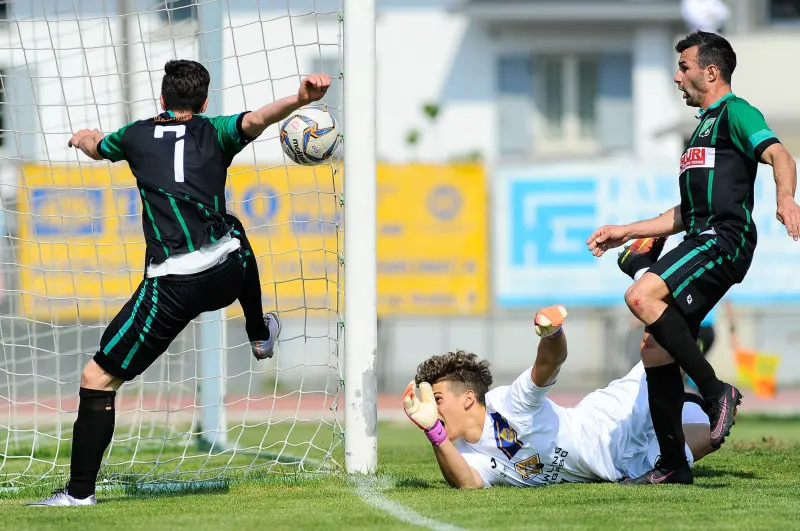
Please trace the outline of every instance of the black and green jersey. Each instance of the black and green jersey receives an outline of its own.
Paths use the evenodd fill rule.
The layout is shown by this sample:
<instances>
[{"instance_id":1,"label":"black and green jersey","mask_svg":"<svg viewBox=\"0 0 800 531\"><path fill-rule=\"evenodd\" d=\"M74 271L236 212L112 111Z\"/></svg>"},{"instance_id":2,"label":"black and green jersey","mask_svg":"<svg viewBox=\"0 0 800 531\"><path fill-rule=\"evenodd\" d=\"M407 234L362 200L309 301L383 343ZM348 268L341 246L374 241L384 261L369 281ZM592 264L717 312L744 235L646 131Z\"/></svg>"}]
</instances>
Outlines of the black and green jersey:
<instances>
[{"instance_id":1,"label":"black and green jersey","mask_svg":"<svg viewBox=\"0 0 800 531\"><path fill-rule=\"evenodd\" d=\"M98 154L113 162L126 160L137 182L143 206L142 224L147 248L147 263L162 263L167 257L194 251L214 242L232 229L225 219L225 187L228 167L234 156L252 140L242 131L242 120L246 113L211 118L195 114L189 119L179 120L170 110L156 117L131 123L104 138L98 145Z\"/></svg>"},{"instance_id":2,"label":"black and green jersey","mask_svg":"<svg viewBox=\"0 0 800 531\"><path fill-rule=\"evenodd\" d=\"M681 159L680 174L681 214L688 237L712 230L717 236L717 244L723 248L734 262L742 258L751 259L757 241L756 228L752 218L754 183L760 158L766 148L779 141L767 125L762 114L745 100L729 93L700 113L700 123L692 135L689 145Z\"/></svg>"}]
</instances>

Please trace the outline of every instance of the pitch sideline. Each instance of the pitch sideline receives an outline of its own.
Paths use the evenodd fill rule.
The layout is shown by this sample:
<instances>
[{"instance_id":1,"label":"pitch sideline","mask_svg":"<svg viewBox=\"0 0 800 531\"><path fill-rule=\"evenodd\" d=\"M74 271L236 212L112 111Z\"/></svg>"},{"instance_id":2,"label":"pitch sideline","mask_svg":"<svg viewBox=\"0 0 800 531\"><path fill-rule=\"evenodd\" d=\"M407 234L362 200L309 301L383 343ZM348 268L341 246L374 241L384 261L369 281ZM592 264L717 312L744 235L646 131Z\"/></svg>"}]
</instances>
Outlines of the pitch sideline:
<instances>
[{"instance_id":1,"label":"pitch sideline","mask_svg":"<svg viewBox=\"0 0 800 531\"><path fill-rule=\"evenodd\" d=\"M435 531L464 531L462 528L424 516L385 496L382 492L394 488L386 478L376 477L352 476L351 481L355 486L354 492L367 504L378 510L387 514L403 522Z\"/></svg>"}]
</instances>

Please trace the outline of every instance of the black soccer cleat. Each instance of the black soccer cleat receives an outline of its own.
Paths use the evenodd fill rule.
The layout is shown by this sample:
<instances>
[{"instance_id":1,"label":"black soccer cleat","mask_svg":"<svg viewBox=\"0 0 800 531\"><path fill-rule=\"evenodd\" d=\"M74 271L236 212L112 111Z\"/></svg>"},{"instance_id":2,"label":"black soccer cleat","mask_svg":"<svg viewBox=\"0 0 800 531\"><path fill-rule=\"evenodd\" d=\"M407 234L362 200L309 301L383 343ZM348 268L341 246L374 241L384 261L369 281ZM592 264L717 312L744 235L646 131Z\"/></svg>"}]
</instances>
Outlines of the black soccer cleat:
<instances>
[{"instance_id":1,"label":"black soccer cleat","mask_svg":"<svg viewBox=\"0 0 800 531\"><path fill-rule=\"evenodd\" d=\"M711 447L718 450L724 442L725 438L730 435L731 428L735 423L735 417L738 405L741 403L742 395L738 389L724 382L725 391L719 398L713 399L705 399L709 405L709 414L711 433Z\"/></svg>"},{"instance_id":2,"label":"black soccer cleat","mask_svg":"<svg viewBox=\"0 0 800 531\"><path fill-rule=\"evenodd\" d=\"M672 469L662 467L659 459L653 469L638 477L625 479L620 484L625 486L642 485L673 484L693 484L693 474L689 465L685 463L676 468Z\"/></svg>"},{"instance_id":3,"label":"black soccer cleat","mask_svg":"<svg viewBox=\"0 0 800 531\"><path fill-rule=\"evenodd\" d=\"M651 267L658 259L664 247L666 241L666 237L655 237L653 238L641 238L634 241L623 249L619 254L617 262L620 269L627 275L632 278L638 271Z\"/></svg>"}]
</instances>

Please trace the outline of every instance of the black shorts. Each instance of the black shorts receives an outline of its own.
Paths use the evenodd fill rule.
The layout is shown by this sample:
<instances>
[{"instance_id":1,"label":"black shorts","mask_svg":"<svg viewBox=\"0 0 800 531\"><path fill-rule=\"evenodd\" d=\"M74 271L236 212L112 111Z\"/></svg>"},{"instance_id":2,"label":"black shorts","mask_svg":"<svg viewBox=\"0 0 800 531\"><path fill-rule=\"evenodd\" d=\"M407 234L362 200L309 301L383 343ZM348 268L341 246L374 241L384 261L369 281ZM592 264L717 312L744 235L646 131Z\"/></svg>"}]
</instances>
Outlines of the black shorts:
<instances>
[{"instance_id":1,"label":"black shorts","mask_svg":"<svg viewBox=\"0 0 800 531\"><path fill-rule=\"evenodd\" d=\"M104 331L100 344L100 349L94 357L95 362L103 369L114 377L127 381L133 379L141 374L164 353L175 338L191 321L204 312L217 310L226 307L236 300L244 281L244 254L239 250L230 254L224 262L200 273L189 275L170 275L144 279L134 293Z\"/></svg>"},{"instance_id":2,"label":"black shorts","mask_svg":"<svg viewBox=\"0 0 800 531\"><path fill-rule=\"evenodd\" d=\"M658 275L666 284L677 306L684 316L694 338L697 339L701 323L710 310L716 305L733 285L744 280L740 268L735 266L729 254L717 244L716 234L710 233L685 238L676 248L662 256L648 271Z\"/></svg>"}]
</instances>

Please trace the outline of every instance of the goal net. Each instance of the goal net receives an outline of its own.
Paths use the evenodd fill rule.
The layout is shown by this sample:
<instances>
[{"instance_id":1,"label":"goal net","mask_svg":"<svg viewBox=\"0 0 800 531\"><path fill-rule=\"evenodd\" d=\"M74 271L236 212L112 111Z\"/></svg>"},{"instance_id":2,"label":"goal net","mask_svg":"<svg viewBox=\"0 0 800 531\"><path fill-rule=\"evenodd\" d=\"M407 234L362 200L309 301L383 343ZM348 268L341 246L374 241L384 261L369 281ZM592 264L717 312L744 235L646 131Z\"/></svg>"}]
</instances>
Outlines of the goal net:
<instances>
[{"instance_id":1,"label":"goal net","mask_svg":"<svg viewBox=\"0 0 800 531\"><path fill-rule=\"evenodd\" d=\"M81 369L96 352L103 329L133 292L143 275L144 257L140 199L126 163L94 162L66 146L72 131L95 127L107 134L132 121L157 115L164 63L171 58L201 60L212 74L208 115L239 113L295 93L303 75L324 71L334 80L324 101L338 119L342 120L342 9L339 0L22 0L0 4L0 79L3 83L0 104L0 218L2 270L0 277L0 489L59 484L67 478ZM290 165L282 154L274 125L236 157L229 171L226 207L243 221L258 259L266 312L277 308L284 324L274 359L257 362L251 355L239 305L195 319L153 366L118 391L116 431L100 472L100 485L202 482L277 471L325 471L341 463L342 421L337 411L343 380L340 364L342 283L342 181L339 161L310 168Z\"/></svg>"}]
</instances>

